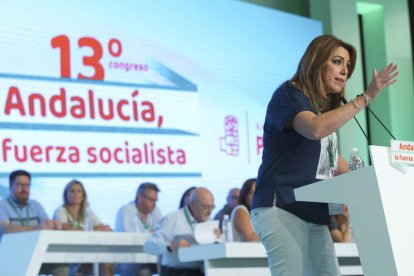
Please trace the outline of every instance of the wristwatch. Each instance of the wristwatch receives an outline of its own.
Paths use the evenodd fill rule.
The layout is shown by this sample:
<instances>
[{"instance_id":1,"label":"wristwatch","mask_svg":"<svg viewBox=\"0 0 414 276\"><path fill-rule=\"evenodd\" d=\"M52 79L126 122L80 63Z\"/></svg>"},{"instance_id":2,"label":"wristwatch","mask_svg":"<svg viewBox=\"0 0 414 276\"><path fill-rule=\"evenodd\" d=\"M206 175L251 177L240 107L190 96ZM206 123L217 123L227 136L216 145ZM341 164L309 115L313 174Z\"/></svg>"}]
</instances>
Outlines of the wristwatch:
<instances>
[{"instance_id":1,"label":"wristwatch","mask_svg":"<svg viewBox=\"0 0 414 276\"><path fill-rule=\"evenodd\" d=\"M167 251L171 253L173 250L169 244L166 248L167 250Z\"/></svg>"}]
</instances>

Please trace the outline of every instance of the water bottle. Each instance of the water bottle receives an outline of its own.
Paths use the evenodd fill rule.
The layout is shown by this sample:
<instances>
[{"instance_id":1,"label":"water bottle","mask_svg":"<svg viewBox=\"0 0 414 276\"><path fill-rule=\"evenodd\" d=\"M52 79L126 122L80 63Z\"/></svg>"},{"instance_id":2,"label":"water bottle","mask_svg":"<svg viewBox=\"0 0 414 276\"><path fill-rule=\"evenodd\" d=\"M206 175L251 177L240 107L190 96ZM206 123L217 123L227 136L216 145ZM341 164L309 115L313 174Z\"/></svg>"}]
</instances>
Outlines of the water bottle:
<instances>
[{"instance_id":1,"label":"water bottle","mask_svg":"<svg viewBox=\"0 0 414 276\"><path fill-rule=\"evenodd\" d=\"M89 209L86 209L84 215L84 227L83 227L85 231L94 231L94 227L92 219L91 214L89 211Z\"/></svg>"},{"instance_id":2,"label":"water bottle","mask_svg":"<svg viewBox=\"0 0 414 276\"><path fill-rule=\"evenodd\" d=\"M233 241L232 228L231 222L227 213L226 215L224 215L222 224L222 228L224 240L224 242L231 242Z\"/></svg>"},{"instance_id":3,"label":"water bottle","mask_svg":"<svg viewBox=\"0 0 414 276\"><path fill-rule=\"evenodd\" d=\"M88 219L89 220L85 220L84 223L84 231L93 231L94 229L92 221Z\"/></svg>"},{"instance_id":4,"label":"water bottle","mask_svg":"<svg viewBox=\"0 0 414 276\"><path fill-rule=\"evenodd\" d=\"M349 221L349 226L350 238L349 242L355 242L353 231L352 226L352 225Z\"/></svg>"},{"instance_id":5,"label":"water bottle","mask_svg":"<svg viewBox=\"0 0 414 276\"><path fill-rule=\"evenodd\" d=\"M358 148L352 148L351 151L351 153L349 161L349 166L350 170L356 170L364 167L364 163L361 157L358 152Z\"/></svg>"}]
</instances>

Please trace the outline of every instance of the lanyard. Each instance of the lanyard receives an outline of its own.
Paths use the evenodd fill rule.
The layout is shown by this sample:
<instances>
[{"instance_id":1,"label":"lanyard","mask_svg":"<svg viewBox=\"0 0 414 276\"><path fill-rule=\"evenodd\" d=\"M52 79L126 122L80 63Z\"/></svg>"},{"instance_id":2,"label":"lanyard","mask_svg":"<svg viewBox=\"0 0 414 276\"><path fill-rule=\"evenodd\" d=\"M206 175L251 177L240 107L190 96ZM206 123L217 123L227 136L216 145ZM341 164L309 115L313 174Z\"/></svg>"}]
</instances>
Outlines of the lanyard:
<instances>
[{"instance_id":1,"label":"lanyard","mask_svg":"<svg viewBox=\"0 0 414 276\"><path fill-rule=\"evenodd\" d=\"M188 211L187 207L188 209L187 205L185 208L184 206L184 212L186 220L191 229L193 229L192 226L191 219L190 221L190 216L188 212Z\"/></svg>"},{"instance_id":2,"label":"lanyard","mask_svg":"<svg viewBox=\"0 0 414 276\"><path fill-rule=\"evenodd\" d=\"M21 226L28 226L29 224L29 210L28 206L23 207L26 211L26 219L23 219L21 215L21 212L18 212L18 211L13 203L10 198L11 197L8 197L8 201L9 205L10 205L17 216Z\"/></svg>"},{"instance_id":3,"label":"lanyard","mask_svg":"<svg viewBox=\"0 0 414 276\"><path fill-rule=\"evenodd\" d=\"M331 134L329 135L328 136L328 144L327 149L329 161L329 165L332 170L334 167L334 162L333 145L332 137L333 135Z\"/></svg>"},{"instance_id":4,"label":"lanyard","mask_svg":"<svg viewBox=\"0 0 414 276\"><path fill-rule=\"evenodd\" d=\"M326 150L327 150L329 162L330 171L333 175L334 173L334 165L335 163L333 149L333 134L329 134L328 137L328 145ZM321 113L319 110L317 115L320 116L321 114Z\"/></svg>"}]
</instances>

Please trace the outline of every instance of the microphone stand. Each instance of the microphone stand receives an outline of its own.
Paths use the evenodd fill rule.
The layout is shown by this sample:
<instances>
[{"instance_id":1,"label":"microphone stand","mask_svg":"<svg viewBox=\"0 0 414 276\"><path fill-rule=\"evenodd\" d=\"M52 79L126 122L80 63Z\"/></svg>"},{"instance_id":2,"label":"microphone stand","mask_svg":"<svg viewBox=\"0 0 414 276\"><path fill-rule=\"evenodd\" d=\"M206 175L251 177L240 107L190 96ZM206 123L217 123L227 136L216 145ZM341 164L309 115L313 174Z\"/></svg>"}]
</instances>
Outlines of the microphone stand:
<instances>
[{"instance_id":1,"label":"microphone stand","mask_svg":"<svg viewBox=\"0 0 414 276\"><path fill-rule=\"evenodd\" d=\"M394 136L383 123L376 115L367 105L366 108L376 119L388 133L394 140L397 140Z\"/></svg>"},{"instance_id":2,"label":"microphone stand","mask_svg":"<svg viewBox=\"0 0 414 276\"><path fill-rule=\"evenodd\" d=\"M368 136L363 129L361 125L355 116L353 117L359 127L361 131L365 137L368 143L368 146L372 145L370 138L369 136L368 138ZM343 97L341 97L341 101L343 104L347 104L349 102ZM378 119L377 116L376 118Z\"/></svg>"},{"instance_id":3,"label":"microphone stand","mask_svg":"<svg viewBox=\"0 0 414 276\"><path fill-rule=\"evenodd\" d=\"M384 124L368 106L366 106L366 108L375 118L387 132L394 140L398 140L395 137L388 129ZM354 115L354 118L360 129L364 135L368 142L368 146L372 145L370 138L365 132L359 122ZM344 105L345 104L349 102L343 97L341 97L341 101ZM371 159L370 155L368 155L369 159L369 163L371 164Z\"/></svg>"}]
</instances>

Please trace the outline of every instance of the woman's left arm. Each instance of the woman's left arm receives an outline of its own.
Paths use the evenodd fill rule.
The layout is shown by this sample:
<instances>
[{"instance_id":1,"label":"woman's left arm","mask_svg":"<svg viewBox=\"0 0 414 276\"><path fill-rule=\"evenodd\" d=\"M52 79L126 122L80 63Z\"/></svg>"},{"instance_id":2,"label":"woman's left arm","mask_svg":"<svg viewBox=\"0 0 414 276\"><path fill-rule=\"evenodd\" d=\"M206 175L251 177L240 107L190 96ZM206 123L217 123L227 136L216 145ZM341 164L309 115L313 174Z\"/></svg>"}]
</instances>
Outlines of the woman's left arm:
<instances>
[{"instance_id":1,"label":"woman's left arm","mask_svg":"<svg viewBox=\"0 0 414 276\"><path fill-rule=\"evenodd\" d=\"M235 214L233 215L235 216L233 222L236 229L244 238L247 241L258 241L259 239L252 226L250 220L250 215L240 208L241 209L236 210Z\"/></svg>"}]
</instances>

